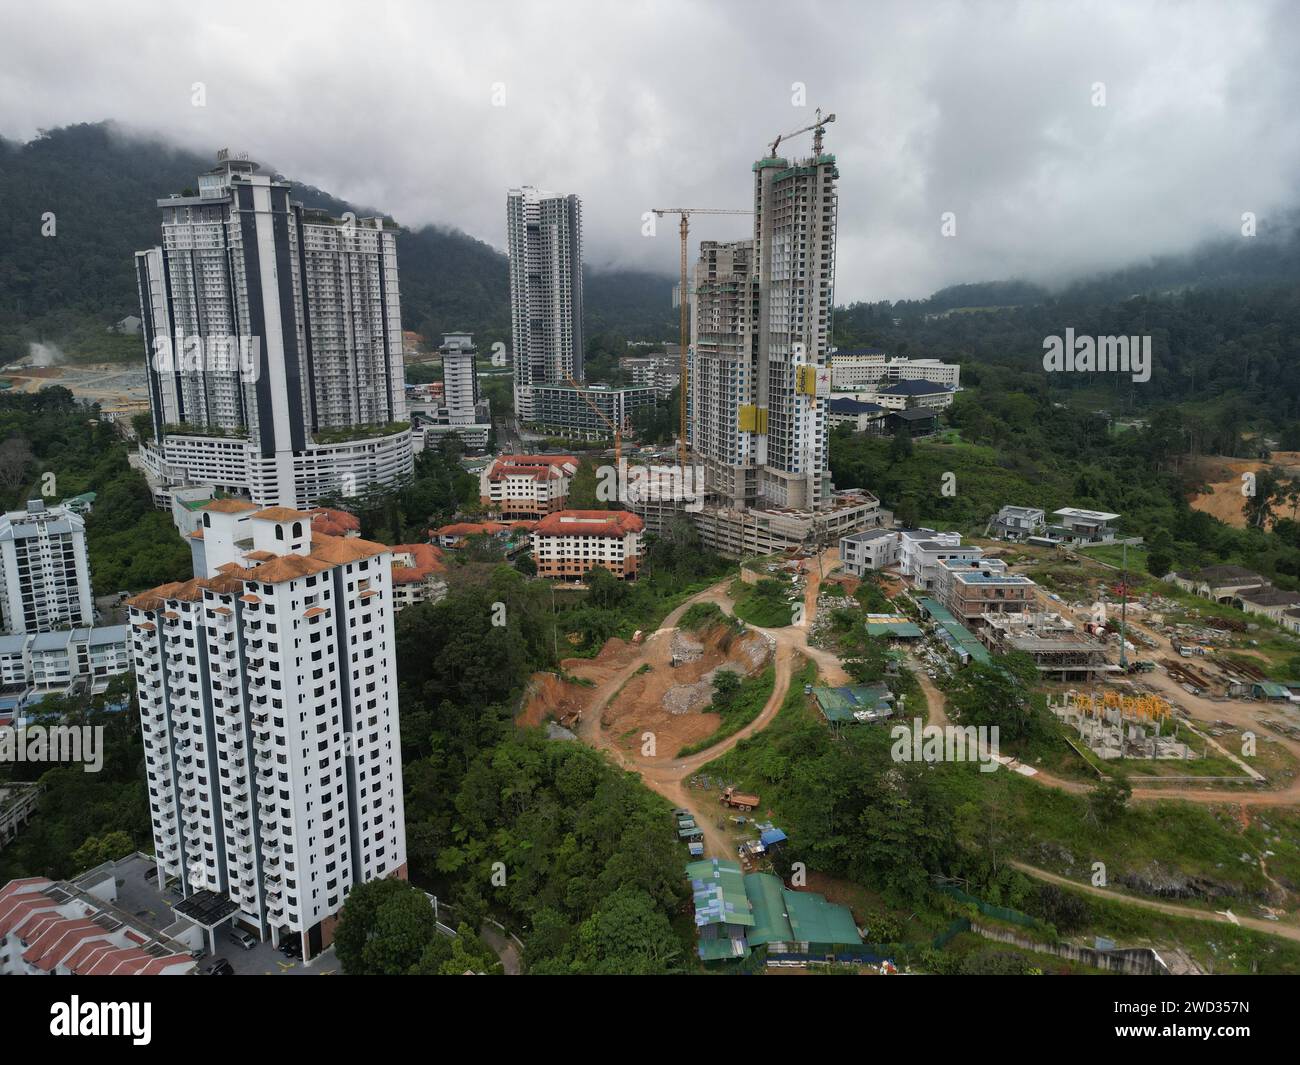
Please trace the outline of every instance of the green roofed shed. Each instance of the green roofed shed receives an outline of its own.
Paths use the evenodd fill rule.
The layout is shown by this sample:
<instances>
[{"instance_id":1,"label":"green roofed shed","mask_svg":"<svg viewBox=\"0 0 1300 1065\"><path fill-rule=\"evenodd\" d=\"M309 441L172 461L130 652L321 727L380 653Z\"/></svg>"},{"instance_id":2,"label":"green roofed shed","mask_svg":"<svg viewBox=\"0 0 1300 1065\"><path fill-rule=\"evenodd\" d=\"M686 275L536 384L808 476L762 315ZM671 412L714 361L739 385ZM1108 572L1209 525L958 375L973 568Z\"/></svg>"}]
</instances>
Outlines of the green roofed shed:
<instances>
[{"instance_id":1,"label":"green roofed shed","mask_svg":"<svg viewBox=\"0 0 1300 1065\"><path fill-rule=\"evenodd\" d=\"M851 724L885 719L892 714L894 697L886 685L878 682L870 685L850 685L839 687L815 687L812 692L819 709L830 724Z\"/></svg>"},{"instance_id":2,"label":"green roofed shed","mask_svg":"<svg viewBox=\"0 0 1300 1065\"><path fill-rule=\"evenodd\" d=\"M712 924L728 924L753 926L754 920L745 890L743 875L738 863L719 859L712 859L689 863L686 867L687 877L692 887L696 926L701 927Z\"/></svg>"},{"instance_id":3,"label":"green roofed shed","mask_svg":"<svg viewBox=\"0 0 1300 1065\"><path fill-rule=\"evenodd\" d=\"M862 940L848 908L830 902L818 893L785 890L784 895L788 917L795 941L806 943L811 953L832 953L839 949L861 945Z\"/></svg>"},{"instance_id":4,"label":"green roofed shed","mask_svg":"<svg viewBox=\"0 0 1300 1065\"><path fill-rule=\"evenodd\" d=\"M919 606L937 623L946 642L963 660L972 659L987 665L993 661L990 653L975 635L963 625L938 601L928 597L922 597L917 600Z\"/></svg>"},{"instance_id":5,"label":"green roofed shed","mask_svg":"<svg viewBox=\"0 0 1300 1065\"><path fill-rule=\"evenodd\" d=\"M914 639L923 637L922 629L904 615L876 614L867 614L865 622L866 633L871 636L893 639Z\"/></svg>"},{"instance_id":6,"label":"green roofed shed","mask_svg":"<svg viewBox=\"0 0 1300 1065\"><path fill-rule=\"evenodd\" d=\"M751 946L788 942L793 938L791 926L785 912L784 887L780 879L769 873L752 873L744 876L744 886L753 909L754 925L747 937Z\"/></svg>"}]
</instances>

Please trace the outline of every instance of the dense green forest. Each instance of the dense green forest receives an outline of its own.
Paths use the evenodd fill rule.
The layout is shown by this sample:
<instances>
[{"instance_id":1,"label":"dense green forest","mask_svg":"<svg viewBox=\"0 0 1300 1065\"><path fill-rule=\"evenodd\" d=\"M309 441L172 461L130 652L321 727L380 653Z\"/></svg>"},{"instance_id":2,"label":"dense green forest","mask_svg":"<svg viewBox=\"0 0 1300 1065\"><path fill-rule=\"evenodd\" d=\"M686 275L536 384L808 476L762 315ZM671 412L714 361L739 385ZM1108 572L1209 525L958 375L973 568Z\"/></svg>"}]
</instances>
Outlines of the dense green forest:
<instances>
[{"instance_id":1,"label":"dense green forest","mask_svg":"<svg viewBox=\"0 0 1300 1065\"><path fill-rule=\"evenodd\" d=\"M86 520L87 547L95 595L108 595L124 590L138 590L191 575L190 550L177 532L168 513L157 510L143 475L128 464L128 445L111 423L99 419L97 410L77 403L67 389L56 385L32 394L0 392L0 501L6 509L22 509L28 500L44 497L52 503L89 491L98 493L94 508Z\"/></svg>"},{"instance_id":2,"label":"dense green forest","mask_svg":"<svg viewBox=\"0 0 1300 1065\"><path fill-rule=\"evenodd\" d=\"M683 530L650 543L643 577L631 588L612 578L592 581L586 593L555 595L547 583L531 581L506 566L472 565L457 572L446 600L408 609L398 617L397 642L409 860L413 879L448 900L456 920L475 928L489 913L522 930L531 972L662 972L677 965L682 944L670 926L685 899L680 853L672 838L668 805L598 753L578 743L546 741L538 731L517 731L512 718L529 676L538 669L557 670L560 657L576 653L570 637L579 637L578 653L596 651L608 637L657 615L691 588L714 579L725 564L699 549L698 541Z\"/></svg>"},{"instance_id":3,"label":"dense green forest","mask_svg":"<svg viewBox=\"0 0 1300 1065\"><path fill-rule=\"evenodd\" d=\"M1300 288L1293 279L1283 283L1276 279L1252 288L1226 287L1200 288L1111 299L1092 295L1091 288L1020 305L951 312L931 309L930 302L899 304L856 304L835 312L835 341L842 348L879 347L895 354L963 362L963 386L1001 383L985 374L988 367L1019 369L1040 377L1054 398L1105 409L1114 414L1142 413L1179 403L1205 420L1232 417L1242 426L1286 432L1295 440L1300 422ZM1151 379L1141 383L1122 373L1048 373L1043 370L1044 338L1063 334L1070 327L1080 336L1151 336ZM1209 447L1221 442L1202 433L1192 444Z\"/></svg>"},{"instance_id":4,"label":"dense green forest","mask_svg":"<svg viewBox=\"0 0 1300 1065\"><path fill-rule=\"evenodd\" d=\"M139 338L106 334L106 327L139 309L132 255L161 239L157 199L194 187L198 175L213 166L212 159L124 132L110 122L99 122L50 130L25 145L0 139L0 362L28 354L29 342L53 343L71 357L130 358L142 355ZM484 351L495 340L509 341L509 294L506 256L489 245L451 228L426 226L402 230L398 244L404 326L432 339L455 330L473 331ZM589 329L618 328L647 341L674 334L676 320L671 305L671 279L638 271L586 271L584 294ZM340 201L323 190L294 183L294 197L337 216L350 209L361 217L381 212ZM41 235L45 212L54 212L54 236ZM274 160L258 160L273 171Z\"/></svg>"}]
</instances>

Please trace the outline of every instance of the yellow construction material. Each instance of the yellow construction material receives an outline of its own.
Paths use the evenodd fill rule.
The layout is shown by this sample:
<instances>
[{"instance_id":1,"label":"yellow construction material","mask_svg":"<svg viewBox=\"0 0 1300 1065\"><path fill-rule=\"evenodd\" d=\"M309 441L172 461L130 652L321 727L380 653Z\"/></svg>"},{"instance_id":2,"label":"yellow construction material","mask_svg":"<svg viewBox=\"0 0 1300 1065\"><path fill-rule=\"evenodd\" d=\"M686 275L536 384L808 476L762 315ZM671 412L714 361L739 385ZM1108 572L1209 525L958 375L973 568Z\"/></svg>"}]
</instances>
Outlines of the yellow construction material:
<instances>
[{"instance_id":1,"label":"yellow construction material","mask_svg":"<svg viewBox=\"0 0 1300 1065\"><path fill-rule=\"evenodd\" d=\"M738 415L738 427L740 431L763 434L767 433L768 410L754 405L740 405Z\"/></svg>"}]
</instances>

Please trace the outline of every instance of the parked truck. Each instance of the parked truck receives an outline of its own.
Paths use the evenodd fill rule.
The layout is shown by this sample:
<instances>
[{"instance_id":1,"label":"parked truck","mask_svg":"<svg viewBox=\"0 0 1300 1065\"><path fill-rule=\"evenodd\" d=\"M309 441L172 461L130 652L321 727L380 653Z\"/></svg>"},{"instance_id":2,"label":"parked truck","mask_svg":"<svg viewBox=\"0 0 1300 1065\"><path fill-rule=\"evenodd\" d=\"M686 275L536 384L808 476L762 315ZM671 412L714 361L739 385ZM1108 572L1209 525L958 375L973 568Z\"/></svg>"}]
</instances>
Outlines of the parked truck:
<instances>
[{"instance_id":1,"label":"parked truck","mask_svg":"<svg viewBox=\"0 0 1300 1065\"><path fill-rule=\"evenodd\" d=\"M734 786L728 786L724 791L721 797L721 802L726 806L744 811L748 811L756 808L760 801L757 795L738 792Z\"/></svg>"}]
</instances>

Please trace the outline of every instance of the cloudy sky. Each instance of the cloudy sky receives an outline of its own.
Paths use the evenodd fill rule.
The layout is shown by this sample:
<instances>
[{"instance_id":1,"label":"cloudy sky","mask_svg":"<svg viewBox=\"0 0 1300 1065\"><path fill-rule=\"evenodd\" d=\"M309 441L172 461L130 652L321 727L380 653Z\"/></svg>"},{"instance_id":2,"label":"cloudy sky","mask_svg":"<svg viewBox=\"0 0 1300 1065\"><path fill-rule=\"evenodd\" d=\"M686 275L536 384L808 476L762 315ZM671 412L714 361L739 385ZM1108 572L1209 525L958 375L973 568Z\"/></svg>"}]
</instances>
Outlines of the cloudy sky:
<instances>
[{"instance_id":1,"label":"cloudy sky","mask_svg":"<svg viewBox=\"0 0 1300 1065\"><path fill-rule=\"evenodd\" d=\"M26 140L39 128L109 118L205 153L226 145L354 202L381 207L406 224L445 223L502 248L506 188L525 183L582 195L587 261L676 272L677 240L670 222L652 239L642 235L642 212L659 206L751 207L750 166L776 135L808 124L817 105L838 114L826 140L841 170L837 301L923 296L948 283L1018 277L1053 282L1240 232L1243 211L1263 220L1295 203L1300 159L1300 12L1289 0L1222 3L972 3L687 2L342 2L201 4L0 0L0 136ZM722 239L744 235L743 219L698 219L695 235ZM945 211L956 214L956 235L940 233ZM789 151L807 151L806 134Z\"/></svg>"}]
</instances>

